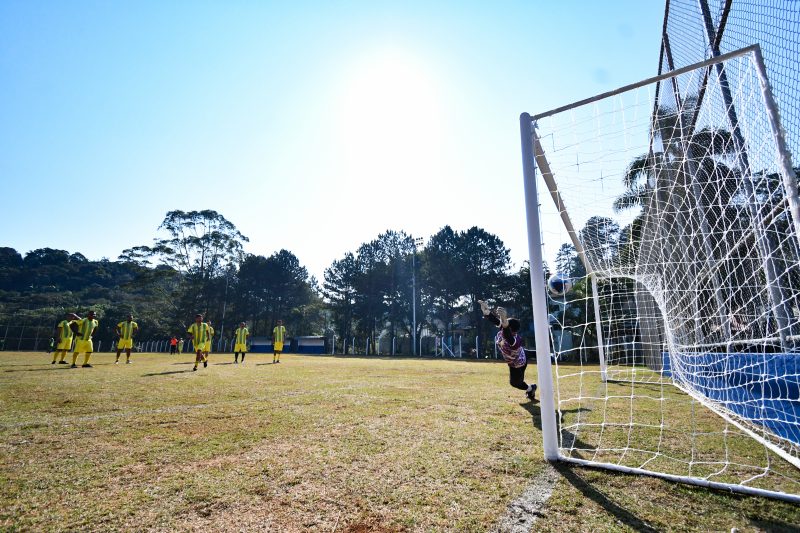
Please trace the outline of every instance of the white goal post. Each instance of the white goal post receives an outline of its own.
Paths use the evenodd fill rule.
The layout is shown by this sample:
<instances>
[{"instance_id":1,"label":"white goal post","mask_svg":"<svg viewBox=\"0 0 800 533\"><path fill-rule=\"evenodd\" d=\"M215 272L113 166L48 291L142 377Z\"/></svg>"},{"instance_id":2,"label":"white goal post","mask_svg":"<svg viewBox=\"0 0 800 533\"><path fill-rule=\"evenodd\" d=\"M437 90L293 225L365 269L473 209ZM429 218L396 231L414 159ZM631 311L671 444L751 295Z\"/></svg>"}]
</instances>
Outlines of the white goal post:
<instances>
[{"instance_id":1,"label":"white goal post","mask_svg":"<svg viewBox=\"0 0 800 533\"><path fill-rule=\"evenodd\" d=\"M787 146L758 45L754 45L537 115L521 114L520 124L542 428L546 458L800 503L800 202L798 198L798 170L790 158L800 147ZM544 283L544 261L556 259L559 266L571 268L573 290L563 295L550 295ZM544 184L553 202L539 202L538 188Z\"/></svg>"}]
</instances>

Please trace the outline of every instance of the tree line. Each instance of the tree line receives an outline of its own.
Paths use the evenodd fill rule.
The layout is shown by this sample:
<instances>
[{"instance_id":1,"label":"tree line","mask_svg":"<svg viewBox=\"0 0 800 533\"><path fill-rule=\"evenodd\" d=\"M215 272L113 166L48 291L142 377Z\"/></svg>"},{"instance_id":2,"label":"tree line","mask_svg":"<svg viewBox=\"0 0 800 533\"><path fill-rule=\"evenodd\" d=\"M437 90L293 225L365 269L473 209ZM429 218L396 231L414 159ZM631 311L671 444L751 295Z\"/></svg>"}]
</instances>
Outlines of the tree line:
<instances>
[{"instance_id":1,"label":"tree line","mask_svg":"<svg viewBox=\"0 0 800 533\"><path fill-rule=\"evenodd\" d=\"M493 334L481 318L477 300L489 298L511 309L528 327L532 322L528 265L513 270L509 251L500 238L476 226L460 232L446 225L427 239L426 245L403 231L388 230L332 262L321 281L312 276L290 250L280 250L267 257L243 252L247 237L218 211L168 211L152 242L124 250L117 260L90 261L80 253L44 247L23 255L11 247L0 247L0 323L55 324L64 312L93 308L100 318L99 339L112 339L114 325L129 313L134 314L146 339L182 335L195 313L201 312L227 337L241 320L248 323L253 336L268 336L279 317L292 335L321 335L337 339L337 352L349 350L343 339L357 337L370 339L370 352L377 353L377 339L386 334L398 339L398 353L410 353L412 336L461 334L478 335L488 346Z\"/></svg>"}]
</instances>

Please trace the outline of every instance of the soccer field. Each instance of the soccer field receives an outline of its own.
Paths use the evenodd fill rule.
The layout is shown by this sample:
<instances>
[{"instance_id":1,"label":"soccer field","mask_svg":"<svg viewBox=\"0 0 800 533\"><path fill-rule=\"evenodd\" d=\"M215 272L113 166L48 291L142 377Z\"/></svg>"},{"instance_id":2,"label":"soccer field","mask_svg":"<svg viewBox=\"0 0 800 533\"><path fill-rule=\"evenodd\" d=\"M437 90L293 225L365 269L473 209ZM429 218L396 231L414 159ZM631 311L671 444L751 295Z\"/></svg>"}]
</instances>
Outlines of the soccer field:
<instances>
[{"instance_id":1,"label":"soccer field","mask_svg":"<svg viewBox=\"0 0 800 533\"><path fill-rule=\"evenodd\" d=\"M283 355L281 363L273 366L271 354L247 355L246 365L233 365L231 355L212 354L209 366L192 373L192 355L134 354L134 364L113 365L113 354L94 354L91 370L50 364L47 354L0 352L0 528L5 530L402 531L479 531L508 528L507 507L549 477L556 479L550 496L534 515L536 531L715 530L790 530L800 522L800 508L787 503L699 489L648 478L563 466L552 469L542 458L538 405L524 402L522 393L507 386L507 365L485 361L400 359Z\"/></svg>"}]
</instances>

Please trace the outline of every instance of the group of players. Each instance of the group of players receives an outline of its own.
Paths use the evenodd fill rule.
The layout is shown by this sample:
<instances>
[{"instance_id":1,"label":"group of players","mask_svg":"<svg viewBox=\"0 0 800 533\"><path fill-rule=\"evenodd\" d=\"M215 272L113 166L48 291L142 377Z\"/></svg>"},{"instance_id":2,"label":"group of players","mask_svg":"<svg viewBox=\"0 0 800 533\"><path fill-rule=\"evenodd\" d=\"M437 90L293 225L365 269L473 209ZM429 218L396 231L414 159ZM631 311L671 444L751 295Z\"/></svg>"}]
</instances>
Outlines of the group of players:
<instances>
[{"instance_id":1,"label":"group of players","mask_svg":"<svg viewBox=\"0 0 800 533\"><path fill-rule=\"evenodd\" d=\"M93 336L99 324L94 311L88 311L86 317L82 318L74 313L67 313L64 319L56 327L57 342L51 364L69 364L64 360L75 342L70 368L77 368L77 360L80 354L84 354L83 368L91 368L90 359L93 352ZM207 368L214 332L210 322L203 322L203 314L196 314L194 322L188 328L187 333L192 341L196 355L193 371L197 371L200 362ZM126 319L116 325L115 332L118 338L115 364L118 364L123 350L126 354L126 364L131 364L131 356L134 340L139 331L139 326L133 319L133 315L129 314ZM250 332L242 321L234 333L234 363L238 364L240 354L242 364L244 363ZM286 329L282 320L278 320L277 325L273 330L273 363L279 363L285 339Z\"/></svg>"},{"instance_id":2,"label":"group of players","mask_svg":"<svg viewBox=\"0 0 800 533\"><path fill-rule=\"evenodd\" d=\"M89 361L93 352L93 335L97 328L98 324L94 311L89 311L84 319L74 313L67 313L65 319L56 325L58 339L51 364L68 364L65 360L67 354L72 348L74 339L74 347L71 368L76 368L79 355L84 353L84 359L82 367L92 367ZM130 355L133 342L133 338L138 331L138 325L133 320L133 316L129 314L127 320L119 323L116 328L116 332L119 337L117 353L117 364L122 350L126 348L127 360L130 364Z\"/></svg>"},{"instance_id":3,"label":"group of players","mask_svg":"<svg viewBox=\"0 0 800 533\"><path fill-rule=\"evenodd\" d=\"M520 334L520 323L518 319L509 317L505 309L500 306L492 310L485 301L478 300L483 316L499 329L496 338L496 343L509 367L509 381L511 386L524 391L529 400L535 401L536 384L528 384L524 380L528 359L535 351L525 349ZM82 318L73 313L67 313L66 317L57 326L58 344L53 354L52 364L66 364L66 355L75 340L71 368L76 368L78 356L83 352L84 356L82 367L92 367L89 361L93 351L92 337L98 325L94 311L88 311L87 316ZM200 363L207 368L214 330L210 322L203 321L203 314L196 314L194 322L187 328L187 333L193 344L196 355L192 371L197 371ZM118 364L122 351L126 351L126 364L130 364L133 341L140 330L132 315L128 315L127 319L117 324L115 330L118 338L115 364ZM234 363L238 365L241 354L241 364L244 364L250 334L245 322L241 322L234 333ZM282 320L278 320L277 325L273 330L273 363L279 363L285 339L286 331Z\"/></svg>"}]
</instances>

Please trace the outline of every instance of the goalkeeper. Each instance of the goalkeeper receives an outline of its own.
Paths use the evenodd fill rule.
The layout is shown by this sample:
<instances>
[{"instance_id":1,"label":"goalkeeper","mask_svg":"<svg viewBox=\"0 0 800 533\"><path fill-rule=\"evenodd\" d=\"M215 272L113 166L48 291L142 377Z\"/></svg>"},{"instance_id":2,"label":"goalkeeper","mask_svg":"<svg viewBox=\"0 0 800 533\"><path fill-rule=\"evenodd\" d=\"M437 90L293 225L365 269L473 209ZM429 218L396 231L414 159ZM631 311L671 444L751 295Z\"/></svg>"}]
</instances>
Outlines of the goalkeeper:
<instances>
[{"instance_id":1,"label":"goalkeeper","mask_svg":"<svg viewBox=\"0 0 800 533\"><path fill-rule=\"evenodd\" d=\"M519 334L520 322L517 318L508 318L506 310L500 306L491 311L486 301L478 301L485 319L489 320L493 324L501 328L496 335L495 342L509 368L509 380L512 387L525 391L527 398L531 401L535 401L536 384L526 384L525 379L525 372L527 365L527 356L535 351L527 351L524 347L522 338Z\"/></svg>"}]
</instances>

